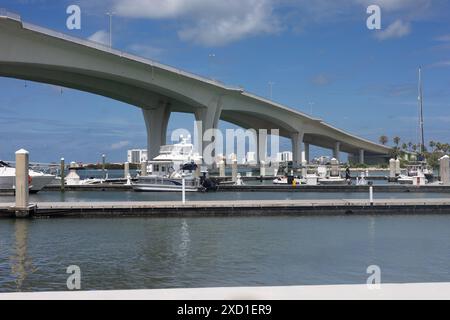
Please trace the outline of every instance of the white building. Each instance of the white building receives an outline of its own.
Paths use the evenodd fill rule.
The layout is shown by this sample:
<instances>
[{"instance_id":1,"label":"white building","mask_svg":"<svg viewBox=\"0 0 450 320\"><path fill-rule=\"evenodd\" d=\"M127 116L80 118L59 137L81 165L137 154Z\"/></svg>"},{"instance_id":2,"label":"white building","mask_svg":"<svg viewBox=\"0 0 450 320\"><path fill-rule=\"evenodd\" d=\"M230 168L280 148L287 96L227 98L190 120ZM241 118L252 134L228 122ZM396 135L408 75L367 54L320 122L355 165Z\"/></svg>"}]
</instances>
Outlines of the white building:
<instances>
[{"instance_id":1,"label":"white building","mask_svg":"<svg viewBox=\"0 0 450 320\"><path fill-rule=\"evenodd\" d=\"M285 152L281 152L277 153L277 162L286 162L293 161L293 153L290 151L283 151Z\"/></svg>"},{"instance_id":2,"label":"white building","mask_svg":"<svg viewBox=\"0 0 450 320\"><path fill-rule=\"evenodd\" d=\"M128 150L127 155L127 161L130 163L136 164L140 164L141 162L146 161L148 160L147 151L146 149L131 149L133 150Z\"/></svg>"},{"instance_id":3,"label":"white building","mask_svg":"<svg viewBox=\"0 0 450 320\"><path fill-rule=\"evenodd\" d=\"M247 152L246 156L246 160L245 158L244 163L251 164L255 164L257 161L256 157L256 153L254 152Z\"/></svg>"}]
</instances>

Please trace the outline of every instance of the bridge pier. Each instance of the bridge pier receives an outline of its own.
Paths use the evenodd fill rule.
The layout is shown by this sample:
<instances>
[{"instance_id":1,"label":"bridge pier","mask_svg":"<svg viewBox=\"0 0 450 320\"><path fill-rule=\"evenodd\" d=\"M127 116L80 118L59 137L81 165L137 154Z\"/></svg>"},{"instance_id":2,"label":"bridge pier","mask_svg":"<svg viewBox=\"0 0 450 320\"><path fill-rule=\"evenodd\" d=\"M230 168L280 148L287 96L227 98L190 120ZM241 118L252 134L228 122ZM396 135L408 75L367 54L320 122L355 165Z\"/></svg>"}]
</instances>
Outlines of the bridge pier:
<instances>
[{"instance_id":1,"label":"bridge pier","mask_svg":"<svg viewBox=\"0 0 450 320\"><path fill-rule=\"evenodd\" d=\"M257 133L257 140L258 144L257 148L258 150L257 155L257 159L258 163L266 162L267 160L267 150L268 134L268 130L266 129L259 129Z\"/></svg>"},{"instance_id":2,"label":"bridge pier","mask_svg":"<svg viewBox=\"0 0 450 320\"><path fill-rule=\"evenodd\" d=\"M364 158L365 154L365 153L364 149L360 149L359 154L359 162L360 164L364 164L365 160Z\"/></svg>"},{"instance_id":3,"label":"bridge pier","mask_svg":"<svg viewBox=\"0 0 450 320\"><path fill-rule=\"evenodd\" d=\"M296 165L300 165L302 162L302 146L304 133L302 132L295 132L291 134L292 149L293 159L293 163Z\"/></svg>"},{"instance_id":4,"label":"bridge pier","mask_svg":"<svg viewBox=\"0 0 450 320\"><path fill-rule=\"evenodd\" d=\"M148 161L159 155L160 147L166 143L166 138L167 128L170 116L170 106L166 103L161 103L159 106L153 109L142 109L145 122L147 130L147 139Z\"/></svg>"},{"instance_id":5,"label":"bridge pier","mask_svg":"<svg viewBox=\"0 0 450 320\"><path fill-rule=\"evenodd\" d=\"M333 158L334 158L340 162L340 147L341 143L340 142L336 142L334 146L333 153Z\"/></svg>"},{"instance_id":6,"label":"bridge pier","mask_svg":"<svg viewBox=\"0 0 450 320\"><path fill-rule=\"evenodd\" d=\"M205 135L209 129L213 129L218 130L218 126L221 113L221 106L219 102L213 106L208 107L204 108L197 108L194 113L196 122L195 124L194 145L196 150L199 154L203 156L203 160L204 164L212 165L214 162L214 158L216 153L215 146L215 138L216 140L215 132L208 132L210 133ZM212 143L212 148L208 149L206 153L205 152L206 147ZM208 161L207 157L213 157Z\"/></svg>"},{"instance_id":7,"label":"bridge pier","mask_svg":"<svg viewBox=\"0 0 450 320\"><path fill-rule=\"evenodd\" d=\"M310 161L310 144L308 143L304 143L303 146L304 148L302 152L302 163L309 163Z\"/></svg>"}]
</instances>

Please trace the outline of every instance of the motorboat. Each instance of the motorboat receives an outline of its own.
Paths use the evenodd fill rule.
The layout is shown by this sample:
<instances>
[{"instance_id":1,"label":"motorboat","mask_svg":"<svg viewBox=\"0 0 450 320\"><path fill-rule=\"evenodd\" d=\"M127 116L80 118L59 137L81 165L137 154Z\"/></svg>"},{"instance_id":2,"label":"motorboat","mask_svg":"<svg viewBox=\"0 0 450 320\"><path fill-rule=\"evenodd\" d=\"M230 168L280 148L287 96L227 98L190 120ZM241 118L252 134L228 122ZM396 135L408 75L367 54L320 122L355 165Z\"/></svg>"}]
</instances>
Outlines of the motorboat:
<instances>
[{"instance_id":1,"label":"motorboat","mask_svg":"<svg viewBox=\"0 0 450 320\"><path fill-rule=\"evenodd\" d=\"M194 146L189 141L191 137L185 138L181 137L180 142L172 145L161 146L160 150L160 154L148 163L152 173L148 175L137 176L137 181L131 185L135 191L170 191L181 192L183 185L183 179L186 192L203 191L203 184L210 186L215 185L209 181L205 182L206 177L200 177L200 172L199 167L202 161L201 157L198 153L194 152Z\"/></svg>"},{"instance_id":2,"label":"motorboat","mask_svg":"<svg viewBox=\"0 0 450 320\"><path fill-rule=\"evenodd\" d=\"M341 177L340 173L340 169L338 165L336 165L332 166L331 170L328 170L327 166L323 165L319 165L317 169L318 179L318 183L321 185L344 185L348 184L348 181L344 178Z\"/></svg>"},{"instance_id":3,"label":"motorboat","mask_svg":"<svg viewBox=\"0 0 450 320\"><path fill-rule=\"evenodd\" d=\"M409 171L407 175L401 174L398 178L398 183L402 184L423 185L427 184L429 181L426 177L426 175L420 170L422 169L419 169L413 173L413 171ZM410 175L413 174L415 175Z\"/></svg>"},{"instance_id":4,"label":"motorboat","mask_svg":"<svg viewBox=\"0 0 450 320\"><path fill-rule=\"evenodd\" d=\"M276 178L272 181L273 184L286 185L293 185L295 182L295 185L300 185L301 183L301 179L293 177L281 176Z\"/></svg>"},{"instance_id":5,"label":"motorboat","mask_svg":"<svg viewBox=\"0 0 450 320\"><path fill-rule=\"evenodd\" d=\"M15 183L16 169L6 162L0 160L0 190L5 191L14 191L15 187ZM46 174L42 172L29 169L29 189L30 193L36 193L43 189L47 185L51 183L55 178L55 176L50 174Z\"/></svg>"}]
</instances>

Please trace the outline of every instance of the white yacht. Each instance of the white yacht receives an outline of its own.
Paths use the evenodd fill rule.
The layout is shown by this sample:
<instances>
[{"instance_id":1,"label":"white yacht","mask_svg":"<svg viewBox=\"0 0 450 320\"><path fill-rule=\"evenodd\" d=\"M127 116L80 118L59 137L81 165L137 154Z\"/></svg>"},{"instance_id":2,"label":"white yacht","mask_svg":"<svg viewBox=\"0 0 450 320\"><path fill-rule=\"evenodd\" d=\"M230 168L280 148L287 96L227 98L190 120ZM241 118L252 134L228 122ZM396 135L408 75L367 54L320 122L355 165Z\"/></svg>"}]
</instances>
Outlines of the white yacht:
<instances>
[{"instance_id":1,"label":"white yacht","mask_svg":"<svg viewBox=\"0 0 450 320\"><path fill-rule=\"evenodd\" d=\"M189 141L191 137L185 138L181 137L181 140L178 144L162 146L160 149L160 154L151 161L149 161L149 166L151 170L150 174L146 176L139 176L136 182L131 185L135 191L182 191L182 181L184 177L186 191L198 191L201 187L200 177L196 174L201 163L202 159L199 154L194 152L194 146Z\"/></svg>"},{"instance_id":2,"label":"white yacht","mask_svg":"<svg viewBox=\"0 0 450 320\"><path fill-rule=\"evenodd\" d=\"M318 179L318 183L322 185L347 185L348 181L344 178L341 177L339 165L332 165L330 170L324 165L319 165L317 169Z\"/></svg>"},{"instance_id":3,"label":"white yacht","mask_svg":"<svg viewBox=\"0 0 450 320\"><path fill-rule=\"evenodd\" d=\"M13 191L15 188L15 179L16 171L14 167L3 161L0 161L0 190L5 191ZM49 184L55 179L54 175L47 174L37 171L29 169L29 191L32 193L36 193Z\"/></svg>"}]
</instances>

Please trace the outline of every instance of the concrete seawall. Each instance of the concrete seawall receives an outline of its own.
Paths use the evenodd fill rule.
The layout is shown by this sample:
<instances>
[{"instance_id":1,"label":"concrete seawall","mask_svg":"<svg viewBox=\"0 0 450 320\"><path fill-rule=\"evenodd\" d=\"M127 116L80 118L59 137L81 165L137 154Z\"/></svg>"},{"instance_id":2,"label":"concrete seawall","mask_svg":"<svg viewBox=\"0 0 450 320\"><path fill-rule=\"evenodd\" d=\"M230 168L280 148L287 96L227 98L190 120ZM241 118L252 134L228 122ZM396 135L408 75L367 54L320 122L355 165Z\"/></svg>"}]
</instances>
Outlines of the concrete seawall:
<instances>
[{"instance_id":1,"label":"concrete seawall","mask_svg":"<svg viewBox=\"0 0 450 320\"><path fill-rule=\"evenodd\" d=\"M184 204L175 201L169 202L53 202L38 202L30 215L35 218L64 217L203 217L226 216L302 216L325 215L377 215L420 214L450 214L450 199L425 199L421 200L411 199L396 199L376 200L372 205L366 200L305 200L269 201L265 200L251 201L194 201ZM14 217L14 212L11 208L13 204L0 204L0 217L7 218Z\"/></svg>"}]
</instances>

